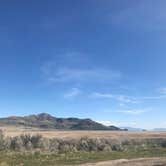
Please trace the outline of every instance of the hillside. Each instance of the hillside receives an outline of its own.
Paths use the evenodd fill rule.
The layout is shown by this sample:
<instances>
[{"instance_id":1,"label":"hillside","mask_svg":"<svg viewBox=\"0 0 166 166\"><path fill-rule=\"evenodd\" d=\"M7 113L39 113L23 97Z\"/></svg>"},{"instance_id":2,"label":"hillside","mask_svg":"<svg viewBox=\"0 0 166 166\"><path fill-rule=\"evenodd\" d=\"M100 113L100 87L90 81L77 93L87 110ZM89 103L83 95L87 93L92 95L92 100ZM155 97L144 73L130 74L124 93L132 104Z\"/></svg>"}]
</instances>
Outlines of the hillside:
<instances>
[{"instance_id":1,"label":"hillside","mask_svg":"<svg viewBox=\"0 0 166 166\"><path fill-rule=\"evenodd\" d=\"M42 114L26 116L22 117L16 117L0 118L0 125L3 126L9 126L7 125L14 126L19 126L30 127L34 127L46 129L51 129L70 130L121 130L120 128L113 126L105 126L90 119L86 119L70 118L57 118L45 113L40 113Z\"/></svg>"}]
</instances>

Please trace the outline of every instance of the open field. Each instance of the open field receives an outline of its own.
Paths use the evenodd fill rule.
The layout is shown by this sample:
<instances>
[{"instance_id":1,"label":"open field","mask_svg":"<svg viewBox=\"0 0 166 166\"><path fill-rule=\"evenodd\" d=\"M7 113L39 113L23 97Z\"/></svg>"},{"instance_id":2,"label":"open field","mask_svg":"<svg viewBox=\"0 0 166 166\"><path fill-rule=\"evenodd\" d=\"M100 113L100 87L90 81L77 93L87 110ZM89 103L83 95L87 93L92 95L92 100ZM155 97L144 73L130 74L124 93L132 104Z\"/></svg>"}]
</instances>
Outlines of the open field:
<instances>
[{"instance_id":1,"label":"open field","mask_svg":"<svg viewBox=\"0 0 166 166\"><path fill-rule=\"evenodd\" d=\"M35 154L28 153L6 152L1 152L0 155L0 166L62 166L69 166L67 165L74 166L126 166L165 166L166 164L166 150L162 149L149 149L149 151L143 152L145 151L141 150L137 152L132 150L125 152L108 152L86 153L78 153L56 154L41 154L33 153Z\"/></svg>"},{"instance_id":2,"label":"open field","mask_svg":"<svg viewBox=\"0 0 166 166\"><path fill-rule=\"evenodd\" d=\"M1 126L0 130L4 131L0 137L0 166L42 166L70 165L91 166L166 166L166 132L137 132L115 131L68 131L48 130L44 130L33 128Z\"/></svg>"},{"instance_id":3,"label":"open field","mask_svg":"<svg viewBox=\"0 0 166 166\"><path fill-rule=\"evenodd\" d=\"M23 134L31 133L32 134L39 134L43 136L44 137L48 138L75 139L79 139L83 137L94 138L116 139L118 140L125 139L129 140L130 139L153 139L157 139L161 138L162 139L166 139L166 132L136 132L118 131L69 131L51 130L44 130L36 128L15 127L7 126L9 127L3 126L3 127L1 126L0 128L6 136L8 136L12 137L17 136Z\"/></svg>"}]
</instances>

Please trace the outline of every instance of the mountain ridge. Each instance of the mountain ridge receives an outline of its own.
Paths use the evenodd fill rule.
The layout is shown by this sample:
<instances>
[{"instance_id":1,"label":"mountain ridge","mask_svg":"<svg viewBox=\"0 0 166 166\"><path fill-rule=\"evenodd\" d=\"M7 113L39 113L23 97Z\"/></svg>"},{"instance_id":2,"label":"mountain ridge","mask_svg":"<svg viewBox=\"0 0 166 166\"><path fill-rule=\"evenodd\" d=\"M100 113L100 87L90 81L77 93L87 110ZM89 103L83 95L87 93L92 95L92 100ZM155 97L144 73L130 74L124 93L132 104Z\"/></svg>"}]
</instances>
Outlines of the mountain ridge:
<instances>
[{"instance_id":1,"label":"mountain ridge","mask_svg":"<svg viewBox=\"0 0 166 166\"><path fill-rule=\"evenodd\" d=\"M39 114L35 114L27 116L12 116L4 118L0 118L0 125L21 126L30 127L34 127L46 129L51 129L68 130L121 130L121 129L115 126L106 126L90 119L81 119L72 117L66 118L58 118L46 113L41 113Z\"/></svg>"}]
</instances>

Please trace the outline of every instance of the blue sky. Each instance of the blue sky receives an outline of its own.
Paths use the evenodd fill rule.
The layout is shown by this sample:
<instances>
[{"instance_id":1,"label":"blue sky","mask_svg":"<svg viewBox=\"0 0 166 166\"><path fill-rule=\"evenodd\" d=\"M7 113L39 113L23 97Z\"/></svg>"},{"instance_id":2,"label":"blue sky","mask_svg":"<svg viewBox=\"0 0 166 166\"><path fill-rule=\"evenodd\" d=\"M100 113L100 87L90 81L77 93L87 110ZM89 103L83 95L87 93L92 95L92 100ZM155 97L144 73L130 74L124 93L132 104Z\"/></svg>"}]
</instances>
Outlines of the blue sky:
<instances>
[{"instance_id":1,"label":"blue sky","mask_svg":"<svg viewBox=\"0 0 166 166\"><path fill-rule=\"evenodd\" d=\"M0 9L0 98L0 116L3 117L13 115L25 115L46 112L59 117L70 117L91 118L97 121L107 124L148 128L159 127L166 127L166 101L166 79L165 75L166 67L166 4L166 0L151 0L147 1L141 0L78 0L72 0L68 1L64 0L31 0L27 1L15 0L16 1L8 0L1 2Z\"/></svg>"}]
</instances>

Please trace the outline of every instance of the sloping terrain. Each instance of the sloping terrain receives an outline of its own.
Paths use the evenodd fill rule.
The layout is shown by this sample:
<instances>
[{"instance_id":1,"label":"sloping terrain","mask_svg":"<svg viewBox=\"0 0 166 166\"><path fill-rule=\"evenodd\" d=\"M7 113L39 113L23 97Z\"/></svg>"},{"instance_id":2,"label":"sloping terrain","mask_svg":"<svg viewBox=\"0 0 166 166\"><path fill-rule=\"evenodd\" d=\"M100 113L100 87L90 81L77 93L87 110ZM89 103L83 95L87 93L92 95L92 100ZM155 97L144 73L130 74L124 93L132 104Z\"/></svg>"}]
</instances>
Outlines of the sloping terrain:
<instances>
[{"instance_id":1,"label":"sloping terrain","mask_svg":"<svg viewBox=\"0 0 166 166\"><path fill-rule=\"evenodd\" d=\"M42 113L42 114L26 116L22 117L15 117L1 118L0 121L0 126L16 126L33 127L47 129L52 129L69 130L120 130L120 128L113 126L105 126L90 119L86 119L70 118L57 118L45 113Z\"/></svg>"}]
</instances>

